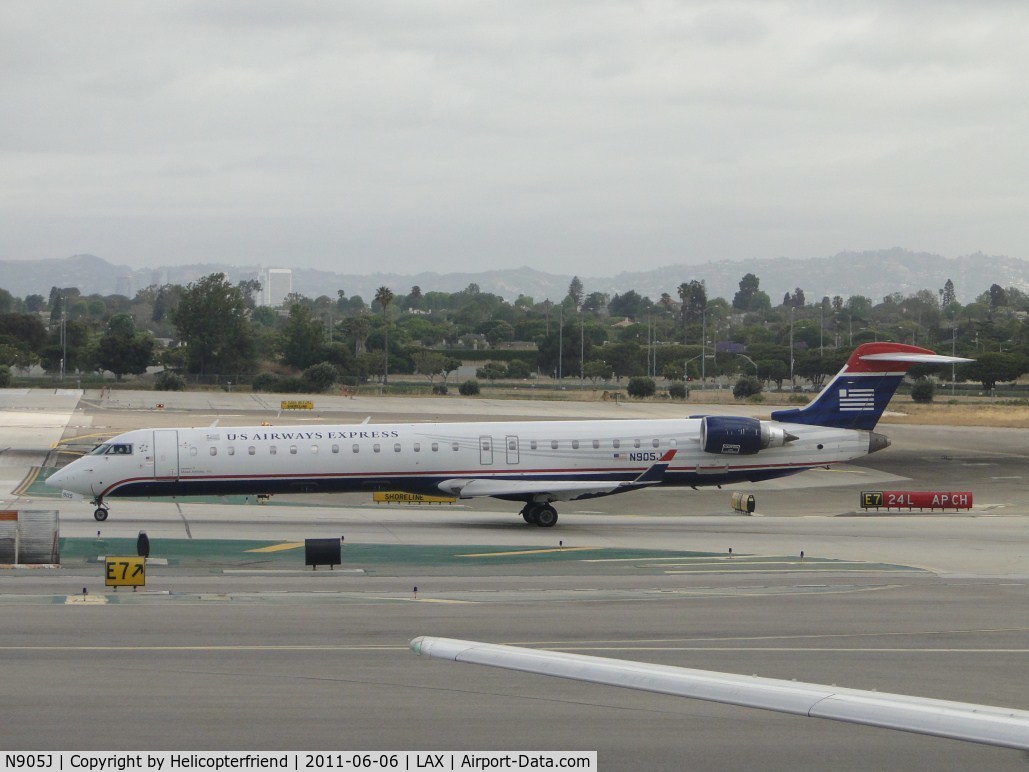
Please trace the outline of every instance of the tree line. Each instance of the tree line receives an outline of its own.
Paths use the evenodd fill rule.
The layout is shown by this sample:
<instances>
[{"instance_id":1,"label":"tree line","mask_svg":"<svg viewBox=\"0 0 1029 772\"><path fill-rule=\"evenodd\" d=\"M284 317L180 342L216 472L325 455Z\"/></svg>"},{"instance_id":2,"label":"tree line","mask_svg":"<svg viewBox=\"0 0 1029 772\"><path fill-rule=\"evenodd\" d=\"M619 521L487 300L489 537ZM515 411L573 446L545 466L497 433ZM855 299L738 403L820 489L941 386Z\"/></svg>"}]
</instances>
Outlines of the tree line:
<instances>
[{"instance_id":1,"label":"tree line","mask_svg":"<svg viewBox=\"0 0 1029 772\"><path fill-rule=\"evenodd\" d=\"M248 383L259 389L320 391L341 381L388 380L393 376L417 377L436 390L446 390L448 379L462 362L478 361L480 379L544 377L598 382L637 377L683 381L738 373L781 388L802 379L816 386L838 370L854 345L875 340L909 343L976 359L959 376L992 388L1029 372L1029 296L1017 288L994 285L969 303L959 303L953 282L905 296L898 292L875 301L862 295L826 297L810 303L799 286L774 305L754 274L746 273L732 299L709 298L703 280L691 279L653 299L630 289L620 293L589 292L575 276L564 298L555 301L519 295L512 302L472 284L458 292L425 291L414 285L407 294L382 286L369 301L341 290L313 298L293 293L279 309L255 304L261 284L251 280L234 284L217 272L187 285L148 286L133 297L83 295L75 288L52 288L49 294L17 298L0 288L0 381L38 365L49 375L113 373L118 379L163 364L162 386L175 388L182 376L215 383Z\"/></svg>"}]
</instances>

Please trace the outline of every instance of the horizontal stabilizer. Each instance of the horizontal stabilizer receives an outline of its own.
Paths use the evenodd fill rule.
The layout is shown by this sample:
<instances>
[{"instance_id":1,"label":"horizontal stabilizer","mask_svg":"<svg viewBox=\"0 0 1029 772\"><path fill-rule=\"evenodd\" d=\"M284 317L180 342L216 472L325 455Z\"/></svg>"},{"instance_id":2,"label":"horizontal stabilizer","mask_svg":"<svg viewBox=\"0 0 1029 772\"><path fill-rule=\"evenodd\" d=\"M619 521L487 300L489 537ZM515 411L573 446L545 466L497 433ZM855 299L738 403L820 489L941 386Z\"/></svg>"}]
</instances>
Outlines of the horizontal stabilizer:
<instances>
[{"instance_id":1,"label":"horizontal stabilizer","mask_svg":"<svg viewBox=\"0 0 1029 772\"><path fill-rule=\"evenodd\" d=\"M862 361L904 362L908 364L960 364L975 361L967 358L933 354L919 354L887 353L885 354L869 354L859 356Z\"/></svg>"}]
</instances>

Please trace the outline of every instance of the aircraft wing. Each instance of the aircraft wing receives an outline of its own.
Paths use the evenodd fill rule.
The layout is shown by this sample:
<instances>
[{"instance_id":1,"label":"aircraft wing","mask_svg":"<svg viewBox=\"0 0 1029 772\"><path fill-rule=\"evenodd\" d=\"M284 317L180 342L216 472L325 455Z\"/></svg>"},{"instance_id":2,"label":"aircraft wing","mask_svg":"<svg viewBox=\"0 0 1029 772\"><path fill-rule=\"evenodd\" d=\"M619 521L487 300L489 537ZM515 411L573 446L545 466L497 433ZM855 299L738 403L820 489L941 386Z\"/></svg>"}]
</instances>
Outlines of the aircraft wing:
<instances>
[{"instance_id":1,"label":"aircraft wing","mask_svg":"<svg viewBox=\"0 0 1029 772\"><path fill-rule=\"evenodd\" d=\"M594 480L538 479L533 480L484 478L455 478L442 481L438 486L443 492L462 498L481 497L485 496L504 497L540 496L552 500L574 500L579 498L601 496L633 490L646 486L660 483L669 464L675 455L676 450L668 450L662 457L632 481L598 481Z\"/></svg>"},{"instance_id":2,"label":"aircraft wing","mask_svg":"<svg viewBox=\"0 0 1029 772\"><path fill-rule=\"evenodd\" d=\"M482 478L444 480L438 487L448 494L462 498L489 496L500 497L507 496L511 497L539 495L554 500L574 500L582 497L606 495L617 492L619 488L632 485L632 483L608 483L584 481L546 480L510 480Z\"/></svg>"},{"instance_id":3,"label":"aircraft wing","mask_svg":"<svg viewBox=\"0 0 1029 772\"><path fill-rule=\"evenodd\" d=\"M518 647L436 637L422 636L411 641L410 648L417 654L435 658L472 663L691 698L899 730L1021 750L1029 750L1029 711L765 678Z\"/></svg>"}]
</instances>

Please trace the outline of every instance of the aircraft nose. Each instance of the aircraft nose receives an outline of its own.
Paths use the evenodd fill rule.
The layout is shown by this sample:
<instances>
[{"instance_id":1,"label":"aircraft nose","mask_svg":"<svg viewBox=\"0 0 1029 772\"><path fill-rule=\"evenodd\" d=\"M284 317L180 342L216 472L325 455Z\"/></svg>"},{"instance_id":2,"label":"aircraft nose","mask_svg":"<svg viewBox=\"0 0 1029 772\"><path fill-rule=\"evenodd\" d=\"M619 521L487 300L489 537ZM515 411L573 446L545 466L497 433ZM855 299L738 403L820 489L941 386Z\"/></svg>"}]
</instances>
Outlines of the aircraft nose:
<instances>
[{"instance_id":1,"label":"aircraft nose","mask_svg":"<svg viewBox=\"0 0 1029 772\"><path fill-rule=\"evenodd\" d=\"M54 472L44 481L46 485L61 490L74 490L74 482L78 476L74 467L74 462L59 469Z\"/></svg>"},{"instance_id":2,"label":"aircraft nose","mask_svg":"<svg viewBox=\"0 0 1029 772\"><path fill-rule=\"evenodd\" d=\"M58 489L62 489L68 477L66 467L57 470L48 476L44 481L46 485Z\"/></svg>"}]
</instances>

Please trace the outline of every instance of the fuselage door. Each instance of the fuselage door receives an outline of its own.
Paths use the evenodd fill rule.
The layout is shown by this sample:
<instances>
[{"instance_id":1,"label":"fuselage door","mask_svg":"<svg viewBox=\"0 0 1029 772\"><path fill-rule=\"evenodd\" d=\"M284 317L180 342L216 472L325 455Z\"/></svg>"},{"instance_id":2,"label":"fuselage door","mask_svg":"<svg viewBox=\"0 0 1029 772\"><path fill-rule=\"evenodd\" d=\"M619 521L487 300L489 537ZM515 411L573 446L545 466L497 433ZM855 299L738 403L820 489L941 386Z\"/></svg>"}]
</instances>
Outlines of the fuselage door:
<instances>
[{"instance_id":1,"label":"fuselage door","mask_svg":"<svg viewBox=\"0 0 1029 772\"><path fill-rule=\"evenodd\" d=\"M154 474L155 478L172 479L179 479L179 467L177 430L154 430Z\"/></svg>"},{"instance_id":2,"label":"fuselage door","mask_svg":"<svg viewBox=\"0 0 1029 772\"><path fill-rule=\"evenodd\" d=\"M508 465L517 465L519 462L519 444L518 437L513 435L509 435L505 438L506 450L506 460Z\"/></svg>"},{"instance_id":3,"label":"fuselage door","mask_svg":"<svg viewBox=\"0 0 1029 772\"><path fill-rule=\"evenodd\" d=\"M480 465L491 465L493 462L493 444L492 437L488 436L479 436L480 460Z\"/></svg>"}]
</instances>

